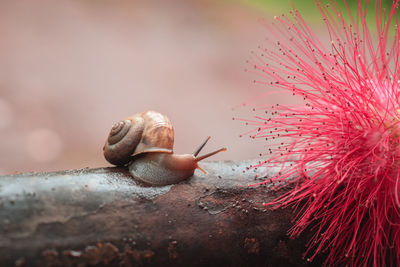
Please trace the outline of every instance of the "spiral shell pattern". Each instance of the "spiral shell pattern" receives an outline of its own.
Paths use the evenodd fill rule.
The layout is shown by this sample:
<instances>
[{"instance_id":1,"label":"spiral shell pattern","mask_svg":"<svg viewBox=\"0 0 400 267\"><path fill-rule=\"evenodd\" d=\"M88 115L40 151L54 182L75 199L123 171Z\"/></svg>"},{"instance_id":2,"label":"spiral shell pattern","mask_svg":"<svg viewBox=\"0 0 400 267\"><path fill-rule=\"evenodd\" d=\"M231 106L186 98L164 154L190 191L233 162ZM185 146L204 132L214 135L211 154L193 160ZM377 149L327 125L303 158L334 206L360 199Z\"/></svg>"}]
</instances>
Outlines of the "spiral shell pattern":
<instances>
[{"instance_id":1,"label":"spiral shell pattern","mask_svg":"<svg viewBox=\"0 0 400 267\"><path fill-rule=\"evenodd\" d=\"M124 165L130 162L134 156L148 152L154 152L173 153L174 136L174 131L171 123L167 117L155 111L146 111L148 112L138 113L124 120L118 122L113 125L103 149L106 160L115 165Z\"/></svg>"}]
</instances>

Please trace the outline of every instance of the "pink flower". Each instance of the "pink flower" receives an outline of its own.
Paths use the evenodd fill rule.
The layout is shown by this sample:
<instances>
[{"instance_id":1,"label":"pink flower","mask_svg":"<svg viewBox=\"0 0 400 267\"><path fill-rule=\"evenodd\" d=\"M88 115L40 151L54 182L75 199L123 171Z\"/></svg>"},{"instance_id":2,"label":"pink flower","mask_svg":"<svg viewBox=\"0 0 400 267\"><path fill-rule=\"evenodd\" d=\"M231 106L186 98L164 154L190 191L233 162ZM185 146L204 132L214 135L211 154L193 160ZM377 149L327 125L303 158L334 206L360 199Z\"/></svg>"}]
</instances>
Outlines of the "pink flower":
<instances>
[{"instance_id":1,"label":"pink flower","mask_svg":"<svg viewBox=\"0 0 400 267\"><path fill-rule=\"evenodd\" d=\"M269 30L276 40L277 49L259 46L259 53L254 53L251 62L254 72L262 78L257 83L278 87L300 99L304 103L300 105L277 105L263 108L269 117L257 117L251 122L257 126L251 136L255 138L284 138L269 149L272 156L260 165L282 167L280 175L261 183L271 182L288 187L289 191L275 201L267 204L276 207L295 206L299 211L297 220L290 232L293 238L306 230L312 230L314 234L309 243L306 253L311 261L317 253L326 252L328 256L326 262L327 266L346 264L357 266L398 266L400 262L400 89L400 41L398 15L398 0L394 0L391 8L385 11L380 0L376 0L370 9L375 9L376 29L370 30L366 19L369 3L358 1L357 14L352 14L346 4L346 14L342 13L335 1L326 6L317 1L330 40L324 42L310 29L297 11L292 11L290 18L283 15L276 18L277 23ZM293 161L291 165L282 163ZM343 16L349 16L348 22Z\"/></svg>"}]
</instances>

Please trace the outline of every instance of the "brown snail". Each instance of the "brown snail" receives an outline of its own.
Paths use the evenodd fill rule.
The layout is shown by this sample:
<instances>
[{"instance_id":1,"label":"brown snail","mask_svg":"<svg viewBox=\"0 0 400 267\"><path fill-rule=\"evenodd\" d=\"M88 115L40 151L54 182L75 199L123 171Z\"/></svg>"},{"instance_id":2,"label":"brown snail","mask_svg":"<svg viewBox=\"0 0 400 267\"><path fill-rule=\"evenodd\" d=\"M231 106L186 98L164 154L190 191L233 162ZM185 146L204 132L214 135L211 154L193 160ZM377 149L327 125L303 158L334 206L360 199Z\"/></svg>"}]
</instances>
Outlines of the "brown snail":
<instances>
[{"instance_id":1,"label":"brown snail","mask_svg":"<svg viewBox=\"0 0 400 267\"><path fill-rule=\"evenodd\" d=\"M134 115L114 124L107 139L106 143L103 149L106 160L115 165L128 165L130 173L137 179L143 182L153 185L165 185L177 183L191 177L196 169L203 170L198 166L198 162L215 154L226 150L225 147L202 156L197 156L210 138L209 137L197 148L193 154L186 154L178 155L173 153L174 135L174 131L171 123L167 117L155 111L147 111Z\"/></svg>"}]
</instances>

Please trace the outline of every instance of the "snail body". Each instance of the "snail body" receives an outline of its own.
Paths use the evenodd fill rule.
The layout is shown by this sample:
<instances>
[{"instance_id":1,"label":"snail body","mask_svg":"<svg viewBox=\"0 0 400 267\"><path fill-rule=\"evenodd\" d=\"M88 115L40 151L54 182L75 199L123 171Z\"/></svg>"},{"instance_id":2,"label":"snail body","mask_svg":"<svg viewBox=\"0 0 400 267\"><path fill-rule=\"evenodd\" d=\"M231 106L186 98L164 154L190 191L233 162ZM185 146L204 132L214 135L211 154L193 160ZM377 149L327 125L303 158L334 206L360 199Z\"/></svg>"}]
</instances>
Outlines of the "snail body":
<instances>
[{"instance_id":1,"label":"snail body","mask_svg":"<svg viewBox=\"0 0 400 267\"><path fill-rule=\"evenodd\" d=\"M188 154L182 155L163 153L151 153L151 152L144 155L139 155L129 165L129 170L132 175L139 178L143 182L154 185L165 185L178 183L192 176L197 167L197 163L192 155Z\"/></svg>"},{"instance_id":2,"label":"snail body","mask_svg":"<svg viewBox=\"0 0 400 267\"><path fill-rule=\"evenodd\" d=\"M210 138L209 137L197 148L193 154L186 154L178 155L173 153L174 133L172 125L167 117L155 111L148 111L146 112L138 113L124 120L114 124L103 149L105 158L111 163L118 166L127 165L132 176L142 182L152 185L165 185L178 183L190 177L194 174L195 169L199 169L203 171L198 165L199 161L222 151L226 151L225 147L202 156L197 156Z\"/></svg>"}]
</instances>

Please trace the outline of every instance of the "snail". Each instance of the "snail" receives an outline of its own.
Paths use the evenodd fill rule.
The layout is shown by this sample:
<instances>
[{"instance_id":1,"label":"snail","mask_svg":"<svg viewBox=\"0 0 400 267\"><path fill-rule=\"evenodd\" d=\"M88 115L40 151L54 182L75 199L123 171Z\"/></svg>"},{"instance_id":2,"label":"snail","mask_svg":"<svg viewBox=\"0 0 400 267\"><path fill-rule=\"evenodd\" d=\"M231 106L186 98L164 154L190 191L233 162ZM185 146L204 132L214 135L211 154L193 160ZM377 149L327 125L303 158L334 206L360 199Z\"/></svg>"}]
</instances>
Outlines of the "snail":
<instances>
[{"instance_id":1,"label":"snail","mask_svg":"<svg viewBox=\"0 0 400 267\"><path fill-rule=\"evenodd\" d=\"M152 185L166 185L178 183L190 177L194 174L195 169L199 169L205 173L205 171L198 166L198 162L213 155L226 150L226 148L222 148L202 156L197 156L210 138L209 137L197 148L193 154L186 154L178 155L173 153L174 135L173 127L170 121L166 116L154 111L146 111L134 115L114 124L107 139L106 143L103 149L106 160L112 164L119 166L127 165L133 177L145 183Z\"/></svg>"}]
</instances>

